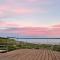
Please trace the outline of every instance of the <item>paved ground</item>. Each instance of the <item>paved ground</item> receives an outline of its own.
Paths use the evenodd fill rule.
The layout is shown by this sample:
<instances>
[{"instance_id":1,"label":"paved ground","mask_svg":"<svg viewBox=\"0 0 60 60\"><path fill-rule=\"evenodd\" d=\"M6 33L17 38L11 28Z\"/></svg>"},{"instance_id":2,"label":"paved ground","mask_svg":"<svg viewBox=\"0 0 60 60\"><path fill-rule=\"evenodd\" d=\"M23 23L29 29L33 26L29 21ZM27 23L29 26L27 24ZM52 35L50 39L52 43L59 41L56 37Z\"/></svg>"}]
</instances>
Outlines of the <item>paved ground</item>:
<instances>
[{"instance_id":1,"label":"paved ground","mask_svg":"<svg viewBox=\"0 0 60 60\"><path fill-rule=\"evenodd\" d=\"M0 53L0 60L60 60L60 52L56 52L48 50L40 49L35 49L37 50L33 49L19 49L21 50L17 50L5 53Z\"/></svg>"}]
</instances>

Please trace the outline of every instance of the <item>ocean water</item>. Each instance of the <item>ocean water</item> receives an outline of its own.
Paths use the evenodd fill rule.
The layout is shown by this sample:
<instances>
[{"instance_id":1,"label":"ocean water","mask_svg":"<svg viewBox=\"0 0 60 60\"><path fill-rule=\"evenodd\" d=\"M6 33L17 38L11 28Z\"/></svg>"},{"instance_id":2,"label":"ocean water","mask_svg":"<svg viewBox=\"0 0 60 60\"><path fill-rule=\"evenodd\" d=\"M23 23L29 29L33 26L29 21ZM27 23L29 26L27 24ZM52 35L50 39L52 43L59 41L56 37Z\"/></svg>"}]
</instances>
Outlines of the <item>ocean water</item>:
<instances>
[{"instance_id":1,"label":"ocean water","mask_svg":"<svg viewBox=\"0 0 60 60\"><path fill-rule=\"evenodd\" d=\"M45 44L60 44L60 39L18 39L16 40L21 41L33 43Z\"/></svg>"}]
</instances>

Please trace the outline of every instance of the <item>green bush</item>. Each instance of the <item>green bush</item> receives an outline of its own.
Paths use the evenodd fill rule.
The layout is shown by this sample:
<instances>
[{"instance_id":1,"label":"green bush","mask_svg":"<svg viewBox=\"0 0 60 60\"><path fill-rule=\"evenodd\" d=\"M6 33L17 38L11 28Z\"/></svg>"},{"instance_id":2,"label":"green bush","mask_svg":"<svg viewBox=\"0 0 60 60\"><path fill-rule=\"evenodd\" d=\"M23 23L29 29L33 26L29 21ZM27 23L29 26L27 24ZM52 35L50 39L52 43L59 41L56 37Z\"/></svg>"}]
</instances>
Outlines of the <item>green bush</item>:
<instances>
[{"instance_id":1,"label":"green bush","mask_svg":"<svg viewBox=\"0 0 60 60\"><path fill-rule=\"evenodd\" d=\"M60 51L60 45L54 45L53 48L54 51Z\"/></svg>"},{"instance_id":2,"label":"green bush","mask_svg":"<svg viewBox=\"0 0 60 60\"><path fill-rule=\"evenodd\" d=\"M16 50L16 46L8 46L7 49L9 51Z\"/></svg>"}]
</instances>

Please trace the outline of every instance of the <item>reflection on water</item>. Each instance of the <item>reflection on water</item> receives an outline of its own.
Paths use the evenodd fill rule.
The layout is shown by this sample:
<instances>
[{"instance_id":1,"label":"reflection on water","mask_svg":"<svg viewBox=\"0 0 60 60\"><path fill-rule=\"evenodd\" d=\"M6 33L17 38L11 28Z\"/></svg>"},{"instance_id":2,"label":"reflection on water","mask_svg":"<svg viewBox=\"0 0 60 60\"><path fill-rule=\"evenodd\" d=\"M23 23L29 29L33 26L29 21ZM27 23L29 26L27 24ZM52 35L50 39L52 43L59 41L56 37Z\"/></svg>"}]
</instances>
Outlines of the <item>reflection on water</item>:
<instances>
[{"instance_id":1,"label":"reflection on water","mask_svg":"<svg viewBox=\"0 0 60 60\"><path fill-rule=\"evenodd\" d=\"M23 41L32 43L36 43L47 44L60 44L60 39L16 39L19 41Z\"/></svg>"}]
</instances>

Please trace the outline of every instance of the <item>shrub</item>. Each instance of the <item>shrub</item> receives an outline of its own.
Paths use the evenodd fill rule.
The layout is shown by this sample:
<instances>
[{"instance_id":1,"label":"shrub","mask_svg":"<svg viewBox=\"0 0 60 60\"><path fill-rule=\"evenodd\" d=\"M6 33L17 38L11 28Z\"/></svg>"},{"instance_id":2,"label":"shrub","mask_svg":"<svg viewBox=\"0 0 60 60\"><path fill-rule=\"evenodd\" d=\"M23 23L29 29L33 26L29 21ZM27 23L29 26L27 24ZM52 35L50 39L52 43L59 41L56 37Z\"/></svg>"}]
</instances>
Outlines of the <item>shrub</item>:
<instances>
[{"instance_id":1,"label":"shrub","mask_svg":"<svg viewBox=\"0 0 60 60\"><path fill-rule=\"evenodd\" d=\"M54 45L53 48L54 51L60 51L60 45Z\"/></svg>"}]
</instances>

